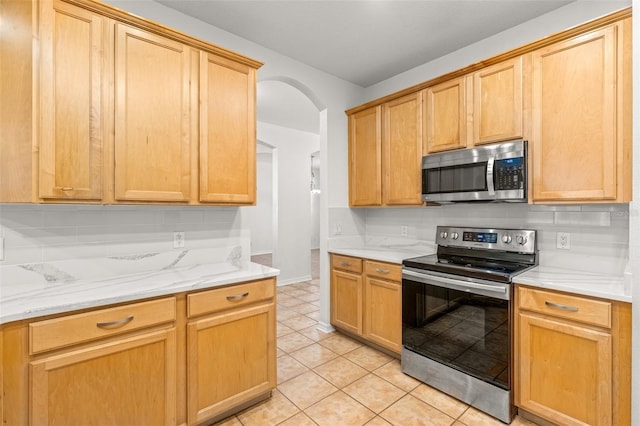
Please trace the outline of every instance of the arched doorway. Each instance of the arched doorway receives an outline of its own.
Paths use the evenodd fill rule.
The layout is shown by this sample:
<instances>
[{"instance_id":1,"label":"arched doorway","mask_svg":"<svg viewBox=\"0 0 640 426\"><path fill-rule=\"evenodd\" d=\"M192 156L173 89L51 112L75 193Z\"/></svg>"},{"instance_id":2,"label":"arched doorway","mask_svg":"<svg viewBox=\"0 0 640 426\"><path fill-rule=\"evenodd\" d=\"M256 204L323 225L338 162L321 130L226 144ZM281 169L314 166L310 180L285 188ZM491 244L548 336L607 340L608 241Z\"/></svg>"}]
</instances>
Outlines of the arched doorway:
<instances>
[{"instance_id":1,"label":"arched doorway","mask_svg":"<svg viewBox=\"0 0 640 426\"><path fill-rule=\"evenodd\" d=\"M252 254L254 254L254 234L257 254L261 254L267 251L264 247L265 228L270 227L272 236L271 265L281 270L277 283L281 285L317 278L319 273L319 262L311 257L319 255L321 204L319 178L314 182L313 173L320 174L321 138L326 137L325 120L320 119L325 108L309 88L296 80L284 77L262 80L258 82L257 108L258 166L257 174L258 184L258 206L249 208L252 239ZM272 194L272 208L259 200L261 194ZM274 213L271 219L263 212L261 216L260 210ZM270 190L260 187L274 185Z\"/></svg>"}]
</instances>

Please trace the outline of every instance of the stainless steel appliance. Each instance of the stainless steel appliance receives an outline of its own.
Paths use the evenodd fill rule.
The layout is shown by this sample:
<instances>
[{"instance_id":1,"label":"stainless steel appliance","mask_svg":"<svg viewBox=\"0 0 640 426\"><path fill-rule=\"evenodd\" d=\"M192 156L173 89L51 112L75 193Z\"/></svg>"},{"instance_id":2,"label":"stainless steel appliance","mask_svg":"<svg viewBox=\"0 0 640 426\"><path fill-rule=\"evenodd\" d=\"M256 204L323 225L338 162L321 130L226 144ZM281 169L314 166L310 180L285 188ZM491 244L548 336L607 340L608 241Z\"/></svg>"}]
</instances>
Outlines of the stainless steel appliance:
<instances>
[{"instance_id":1,"label":"stainless steel appliance","mask_svg":"<svg viewBox=\"0 0 640 426\"><path fill-rule=\"evenodd\" d=\"M447 203L458 202L481 201L527 202L527 141L521 140L514 140L506 142L467 149L451 151L424 156L422 160L422 200L426 202Z\"/></svg>"},{"instance_id":2,"label":"stainless steel appliance","mask_svg":"<svg viewBox=\"0 0 640 426\"><path fill-rule=\"evenodd\" d=\"M512 385L512 278L537 264L536 230L448 227L439 226L436 231L437 253L404 260L402 271L402 371L491 415L506 423L510 422L514 411L511 391Z\"/></svg>"}]
</instances>

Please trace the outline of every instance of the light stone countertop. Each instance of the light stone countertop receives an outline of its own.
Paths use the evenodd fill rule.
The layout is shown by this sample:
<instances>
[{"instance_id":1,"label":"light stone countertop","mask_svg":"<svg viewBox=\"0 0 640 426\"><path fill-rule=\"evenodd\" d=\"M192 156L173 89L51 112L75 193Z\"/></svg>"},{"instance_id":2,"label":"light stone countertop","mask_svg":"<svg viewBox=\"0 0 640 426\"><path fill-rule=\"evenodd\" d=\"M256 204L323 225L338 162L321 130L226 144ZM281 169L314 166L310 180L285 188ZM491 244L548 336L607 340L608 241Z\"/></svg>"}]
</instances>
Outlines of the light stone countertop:
<instances>
[{"instance_id":1,"label":"light stone countertop","mask_svg":"<svg viewBox=\"0 0 640 426\"><path fill-rule=\"evenodd\" d=\"M0 324L54 314L124 302L130 302L147 298L209 288L277 276L279 270L250 262L227 261L226 262L199 264L109 277L102 279L86 279L67 282L62 281L27 285L23 290L0 295Z\"/></svg>"},{"instance_id":2,"label":"light stone countertop","mask_svg":"<svg viewBox=\"0 0 640 426\"><path fill-rule=\"evenodd\" d=\"M586 273L582 271L543 266L539 265L528 271L513 278L514 283L547 289L626 302L632 302L631 289L631 277ZM329 252L344 255L401 264L403 259L430 254L434 252L405 249L394 250L389 248L373 246L357 246L352 248L345 247L328 249Z\"/></svg>"}]
</instances>

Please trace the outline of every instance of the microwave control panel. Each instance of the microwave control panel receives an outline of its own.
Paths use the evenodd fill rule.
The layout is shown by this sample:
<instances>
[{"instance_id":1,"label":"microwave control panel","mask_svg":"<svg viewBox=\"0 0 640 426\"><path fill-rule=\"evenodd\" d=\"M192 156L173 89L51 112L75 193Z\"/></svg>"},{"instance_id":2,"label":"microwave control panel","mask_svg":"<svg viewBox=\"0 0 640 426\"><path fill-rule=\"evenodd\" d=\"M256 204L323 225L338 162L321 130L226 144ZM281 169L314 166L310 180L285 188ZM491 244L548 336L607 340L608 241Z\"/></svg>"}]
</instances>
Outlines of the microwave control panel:
<instances>
[{"instance_id":1,"label":"microwave control panel","mask_svg":"<svg viewBox=\"0 0 640 426\"><path fill-rule=\"evenodd\" d=\"M524 157L518 157L514 158L495 160L494 170L495 180L494 180L495 190L520 190L525 189L525 172Z\"/></svg>"}]
</instances>

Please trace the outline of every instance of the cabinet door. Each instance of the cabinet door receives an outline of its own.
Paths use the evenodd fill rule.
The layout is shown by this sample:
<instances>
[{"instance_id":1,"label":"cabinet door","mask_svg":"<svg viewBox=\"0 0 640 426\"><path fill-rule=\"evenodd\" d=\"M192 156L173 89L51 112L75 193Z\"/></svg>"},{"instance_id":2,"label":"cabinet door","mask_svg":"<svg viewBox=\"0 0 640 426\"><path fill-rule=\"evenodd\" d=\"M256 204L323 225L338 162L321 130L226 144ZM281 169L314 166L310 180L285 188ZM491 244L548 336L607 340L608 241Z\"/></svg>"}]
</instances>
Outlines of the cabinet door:
<instances>
[{"instance_id":1,"label":"cabinet door","mask_svg":"<svg viewBox=\"0 0 640 426\"><path fill-rule=\"evenodd\" d=\"M522 74L522 56L518 58L487 67L473 74L473 144L481 144L516 138L523 136L523 97Z\"/></svg>"},{"instance_id":2,"label":"cabinet door","mask_svg":"<svg viewBox=\"0 0 640 426\"><path fill-rule=\"evenodd\" d=\"M367 277L365 281L365 303L364 310L365 314L364 323L364 337L373 342L391 350L399 354L402 348L401 339L401 286L399 282L386 281L373 278Z\"/></svg>"},{"instance_id":3,"label":"cabinet door","mask_svg":"<svg viewBox=\"0 0 640 426\"><path fill-rule=\"evenodd\" d=\"M30 363L31 387L30 419L32 425L128 425L132 424L176 426L176 344L175 329L167 329L109 343L97 345L52 356Z\"/></svg>"},{"instance_id":4,"label":"cabinet door","mask_svg":"<svg viewBox=\"0 0 640 426\"><path fill-rule=\"evenodd\" d=\"M330 314L331 323L338 327L355 334L359 335L363 335L363 318L362 314L363 304L363 291L362 276L333 269L331 279L330 297L331 301Z\"/></svg>"},{"instance_id":5,"label":"cabinet door","mask_svg":"<svg viewBox=\"0 0 640 426\"><path fill-rule=\"evenodd\" d=\"M187 201L189 197L191 167L190 162L190 117L189 86L190 48L180 43L121 24L116 24L115 79L115 200L166 201Z\"/></svg>"},{"instance_id":6,"label":"cabinet door","mask_svg":"<svg viewBox=\"0 0 640 426\"><path fill-rule=\"evenodd\" d=\"M189 323L187 327L188 386L188 425L194 425L200 423L272 390L276 386L275 307L274 302L246 308L233 310Z\"/></svg>"},{"instance_id":7,"label":"cabinet door","mask_svg":"<svg viewBox=\"0 0 640 426\"><path fill-rule=\"evenodd\" d=\"M422 148L422 102L423 92L419 92L387 103L383 107L384 127L383 150L383 173L384 177L383 196L385 205L421 205L421 170Z\"/></svg>"},{"instance_id":8,"label":"cabinet door","mask_svg":"<svg viewBox=\"0 0 640 426\"><path fill-rule=\"evenodd\" d=\"M467 136L466 97L465 77L461 77L430 87L426 89L426 122L425 126L426 136L426 152L430 153L456 149L466 147Z\"/></svg>"},{"instance_id":9,"label":"cabinet door","mask_svg":"<svg viewBox=\"0 0 640 426\"><path fill-rule=\"evenodd\" d=\"M255 69L205 52L200 52L200 201L233 204L254 204L256 199L256 116L255 95L256 76Z\"/></svg>"},{"instance_id":10,"label":"cabinet door","mask_svg":"<svg viewBox=\"0 0 640 426\"><path fill-rule=\"evenodd\" d=\"M520 313L519 318L519 329L520 333L518 352L520 367L519 396L521 407L557 424L576 425L610 425L612 421L612 340L610 334L551 319Z\"/></svg>"},{"instance_id":11,"label":"cabinet door","mask_svg":"<svg viewBox=\"0 0 640 426\"><path fill-rule=\"evenodd\" d=\"M351 206L378 206L382 204L381 157L382 153L381 142L382 138L381 123L381 105L352 114L349 118L349 201Z\"/></svg>"},{"instance_id":12,"label":"cabinet door","mask_svg":"<svg viewBox=\"0 0 640 426\"><path fill-rule=\"evenodd\" d=\"M614 200L616 196L616 154L617 150L616 111L617 56L616 47L617 32L615 27L609 27L535 51L532 56L533 70L532 80L533 88L532 98L533 108L532 131L533 181L533 201L592 200Z\"/></svg>"},{"instance_id":13,"label":"cabinet door","mask_svg":"<svg viewBox=\"0 0 640 426\"><path fill-rule=\"evenodd\" d=\"M39 168L39 197L47 199L75 199L98 200L102 198L102 158L104 125L103 120L103 71L102 52L105 48L103 18L82 8L58 1L44 1L40 5L41 63L41 82Z\"/></svg>"}]
</instances>

